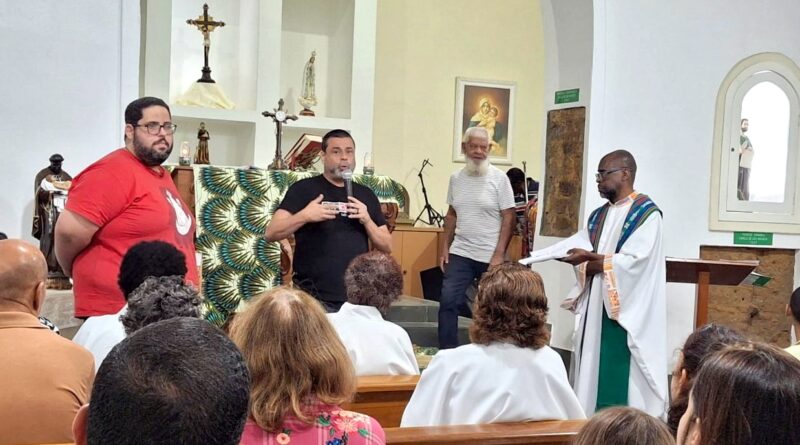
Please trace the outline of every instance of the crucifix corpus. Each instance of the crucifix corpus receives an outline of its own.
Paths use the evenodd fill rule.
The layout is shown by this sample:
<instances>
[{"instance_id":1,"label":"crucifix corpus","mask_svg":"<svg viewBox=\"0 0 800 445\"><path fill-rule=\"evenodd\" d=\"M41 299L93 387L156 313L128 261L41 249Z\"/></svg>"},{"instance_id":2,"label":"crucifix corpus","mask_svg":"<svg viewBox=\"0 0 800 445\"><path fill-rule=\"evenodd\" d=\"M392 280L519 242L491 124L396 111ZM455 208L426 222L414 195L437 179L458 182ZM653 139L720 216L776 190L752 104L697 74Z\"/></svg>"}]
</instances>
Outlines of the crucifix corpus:
<instances>
[{"instance_id":1,"label":"crucifix corpus","mask_svg":"<svg viewBox=\"0 0 800 445\"><path fill-rule=\"evenodd\" d=\"M288 166L283 159L281 151L281 137L283 124L288 120L296 120L299 118L294 115L288 115L284 109L284 101L282 97L278 103L278 107L271 112L267 111L262 112L263 116L272 118L273 121L276 125L276 144L275 157L271 164L268 167L269 170L287 170Z\"/></svg>"},{"instance_id":2,"label":"crucifix corpus","mask_svg":"<svg viewBox=\"0 0 800 445\"><path fill-rule=\"evenodd\" d=\"M203 4L203 14L196 19L190 19L185 22L188 24L194 26L203 34L204 56L204 65L202 69L202 77L196 82L207 83L216 83L210 76L211 70L209 66L210 34L215 28L225 26L225 23L221 21L214 21L212 17L208 14L208 4Z\"/></svg>"}]
</instances>

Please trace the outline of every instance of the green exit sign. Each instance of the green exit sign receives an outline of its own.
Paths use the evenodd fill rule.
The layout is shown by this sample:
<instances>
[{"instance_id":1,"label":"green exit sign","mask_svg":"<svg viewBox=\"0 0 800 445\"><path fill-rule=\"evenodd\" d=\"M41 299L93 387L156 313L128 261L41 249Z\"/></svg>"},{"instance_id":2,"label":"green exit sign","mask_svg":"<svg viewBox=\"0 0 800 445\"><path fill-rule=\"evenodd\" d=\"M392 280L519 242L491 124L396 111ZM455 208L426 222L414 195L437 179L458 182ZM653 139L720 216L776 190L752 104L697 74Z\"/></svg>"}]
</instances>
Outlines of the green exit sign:
<instances>
[{"instance_id":1,"label":"green exit sign","mask_svg":"<svg viewBox=\"0 0 800 445\"><path fill-rule=\"evenodd\" d=\"M575 89L563 90L555 92L555 104L559 104L577 102L579 101L579 89Z\"/></svg>"},{"instance_id":2,"label":"green exit sign","mask_svg":"<svg viewBox=\"0 0 800 445\"><path fill-rule=\"evenodd\" d=\"M773 233L755 232L734 232L734 239L733 241L735 245L762 245L771 246L773 243Z\"/></svg>"}]
</instances>

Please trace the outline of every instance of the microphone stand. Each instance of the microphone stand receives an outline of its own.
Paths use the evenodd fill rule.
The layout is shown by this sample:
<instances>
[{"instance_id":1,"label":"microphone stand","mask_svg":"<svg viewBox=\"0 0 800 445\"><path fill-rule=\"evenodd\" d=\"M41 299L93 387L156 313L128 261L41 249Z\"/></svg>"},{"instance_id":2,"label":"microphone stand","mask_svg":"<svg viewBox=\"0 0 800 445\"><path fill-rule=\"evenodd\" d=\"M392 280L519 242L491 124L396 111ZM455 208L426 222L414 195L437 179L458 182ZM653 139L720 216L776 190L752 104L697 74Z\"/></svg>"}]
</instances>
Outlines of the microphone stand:
<instances>
[{"instance_id":1,"label":"microphone stand","mask_svg":"<svg viewBox=\"0 0 800 445\"><path fill-rule=\"evenodd\" d=\"M425 205L415 220L412 226L416 224L417 221L421 221L426 224L431 225L435 225L440 228L445 218L430 205L422 173L426 165L433 165L426 159L424 159L421 167L417 175L420 179ZM427 211L428 221L422 219L422 215Z\"/></svg>"}]
</instances>

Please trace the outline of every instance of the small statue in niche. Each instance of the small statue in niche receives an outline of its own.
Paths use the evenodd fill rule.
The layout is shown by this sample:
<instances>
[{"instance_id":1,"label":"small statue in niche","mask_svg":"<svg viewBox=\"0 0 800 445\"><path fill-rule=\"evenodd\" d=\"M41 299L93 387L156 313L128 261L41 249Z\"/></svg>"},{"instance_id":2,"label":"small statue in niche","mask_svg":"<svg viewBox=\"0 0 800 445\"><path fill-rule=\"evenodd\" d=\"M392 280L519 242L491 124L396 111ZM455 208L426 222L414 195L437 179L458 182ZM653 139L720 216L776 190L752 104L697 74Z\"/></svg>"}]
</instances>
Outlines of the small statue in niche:
<instances>
[{"instance_id":1,"label":"small statue in niche","mask_svg":"<svg viewBox=\"0 0 800 445\"><path fill-rule=\"evenodd\" d=\"M205 123L201 121L197 136L198 140L198 145L195 153L194 162L196 164L210 164L209 155L208 141L210 138L209 132L206 130Z\"/></svg>"},{"instance_id":2,"label":"small statue in niche","mask_svg":"<svg viewBox=\"0 0 800 445\"><path fill-rule=\"evenodd\" d=\"M314 62L315 64L316 51L312 51L310 59L305 65L303 75L303 85L300 98L298 98L298 102L305 108L298 114L302 116L314 116L315 114L310 108L318 104L315 94L315 71Z\"/></svg>"},{"instance_id":3,"label":"small statue in niche","mask_svg":"<svg viewBox=\"0 0 800 445\"><path fill-rule=\"evenodd\" d=\"M61 268L56 258L54 246L54 231L59 216L64 209L72 178L69 174L62 170L63 157L59 154L53 154L49 159L50 165L37 173L34 184L35 207L32 225L32 235L40 241L40 249L47 261L48 275L46 286L49 289L71 289L72 285Z\"/></svg>"}]
</instances>

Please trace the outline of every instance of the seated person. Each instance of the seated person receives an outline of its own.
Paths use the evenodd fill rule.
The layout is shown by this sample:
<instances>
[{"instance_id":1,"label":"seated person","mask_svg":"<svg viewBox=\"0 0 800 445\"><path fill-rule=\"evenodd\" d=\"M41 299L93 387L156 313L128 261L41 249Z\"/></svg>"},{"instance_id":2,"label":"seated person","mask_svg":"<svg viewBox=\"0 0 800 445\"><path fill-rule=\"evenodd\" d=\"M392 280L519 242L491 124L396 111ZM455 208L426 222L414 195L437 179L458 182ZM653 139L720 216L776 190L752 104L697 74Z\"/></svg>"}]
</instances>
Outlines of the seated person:
<instances>
[{"instance_id":1,"label":"seated person","mask_svg":"<svg viewBox=\"0 0 800 445\"><path fill-rule=\"evenodd\" d=\"M450 350L440 350L423 373L402 417L401 427L513 422L543 420L584 419L585 414L569 383L565 367L559 355L548 346L549 333L545 324L548 308L542 281L540 275L517 263L504 263L486 272L480 282L473 309L474 317L470 332L472 343Z\"/></svg>"},{"instance_id":2,"label":"seated person","mask_svg":"<svg viewBox=\"0 0 800 445\"><path fill-rule=\"evenodd\" d=\"M163 320L179 317L199 318L201 301L196 289L192 286L185 283L182 276L166 276L162 277L149 277L134 291L129 295L126 313L120 316L120 321L124 327L126 335L130 336L138 330L150 324Z\"/></svg>"},{"instance_id":3,"label":"seated person","mask_svg":"<svg viewBox=\"0 0 800 445\"><path fill-rule=\"evenodd\" d=\"M345 349L327 318L324 309L318 301L301 290L281 287L267 292L237 315L231 330L231 337L241 350L248 364L252 378L249 417L241 440L241 445L282 444L302 445L306 444L337 443L352 445L372 444L385 444L384 432L376 420L366 415L342 410L339 405L351 399L356 391L356 381L353 366Z\"/></svg>"},{"instance_id":4,"label":"seated person","mask_svg":"<svg viewBox=\"0 0 800 445\"><path fill-rule=\"evenodd\" d=\"M123 258L118 277L118 284L127 303L130 295L147 277L155 277L175 275L183 277L187 272L185 255L172 245L162 241L146 241L137 244L130 248ZM125 337L125 332L119 317L127 312L127 304L117 314L88 317L73 338L74 342L88 349L94 356L97 370L110 350Z\"/></svg>"},{"instance_id":5,"label":"seated person","mask_svg":"<svg viewBox=\"0 0 800 445\"><path fill-rule=\"evenodd\" d=\"M584 425L572 443L574 445L675 445L675 440L664 422L637 409L629 407L611 407L600 411L591 417L588 422Z\"/></svg>"},{"instance_id":6,"label":"seated person","mask_svg":"<svg viewBox=\"0 0 800 445\"><path fill-rule=\"evenodd\" d=\"M694 380L704 360L714 353L728 346L746 342L746 338L733 329L721 325L709 324L699 328L688 337L681 351L672 374L671 385L671 400L668 415L668 424L673 435L676 434L679 421L686 410L689 395Z\"/></svg>"},{"instance_id":7,"label":"seated person","mask_svg":"<svg viewBox=\"0 0 800 445\"><path fill-rule=\"evenodd\" d=\"M792 294L789 302L786 307L786 315L790 322L790 324L794 331L796 337L800 337L800 288L796 288ZM800 341L797 342L785 349L789 353L800 360Z\"/></svg>"},{"instance_id":8,"label":"seated person","mask_svg":"<svg viewBox=\"0 0 800 445\"><path fill-rule=\"evenodd\" d=\"M388 313L392 302L398 299L402 291L403 279L401 268L390 255L376 251L357 256L346 269L344 278L347 300L338 312L327 314L330 320L346 348L355 367L357 375L419 375L419 369L408 333L401 327L382 318Z\"/></svg>"},{"instance_id":9,"label":"seated person","mask_svg":"<svg viewBox=\"0 0 800 445\"><path fill-rule=\"evenodd\" d=\"M72 420L82 405L88 401L94 377L94 366L91 354L83 348L59 336L40 323L37 317L44 301L47 275L47 263L39 248L19 240L1 240L0 245L0 328L0 350L3 354L0 371L0 444L73 442Z\"/></svg>"},{"instance_id":10,"label":"seated person","mask_svg":"<svg viewBox=\"0 0 800 445\"><path fill-rule=\"evenodd\" d=\"M766 344L753 343L727 347L705 360L698 373L691 391L687 409L679 424L677 441L678 445L700 445L711 444L752 445L758 444L781 445L800 445L800 362L783 350Z\"/></svg>"},{"instance_id":11,"label":"seated person","mask_svg":"<svg viewBox=\"0 0 800 445\"><path fill-rule=\"evenodd\" d=\"M141 329L115 346L109 354L98 372L91 396L91 403L83 407L76 417L73 427L77 445L94 444L134 445L151 444L212 445L238 445L247 415L250 379L248 370L240 351L220 330L201 319L179 317L154 323Z\"/></svg>"}]
</instances>

